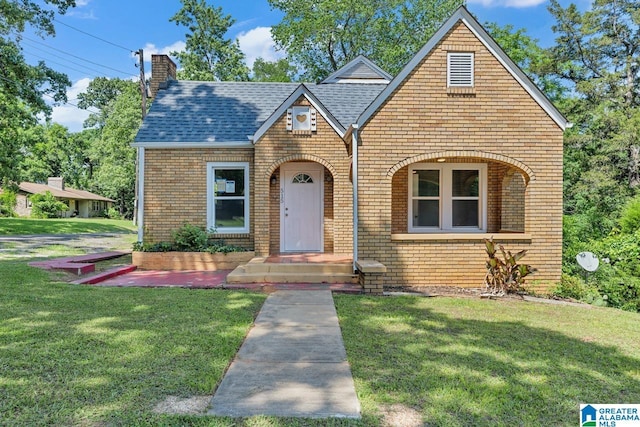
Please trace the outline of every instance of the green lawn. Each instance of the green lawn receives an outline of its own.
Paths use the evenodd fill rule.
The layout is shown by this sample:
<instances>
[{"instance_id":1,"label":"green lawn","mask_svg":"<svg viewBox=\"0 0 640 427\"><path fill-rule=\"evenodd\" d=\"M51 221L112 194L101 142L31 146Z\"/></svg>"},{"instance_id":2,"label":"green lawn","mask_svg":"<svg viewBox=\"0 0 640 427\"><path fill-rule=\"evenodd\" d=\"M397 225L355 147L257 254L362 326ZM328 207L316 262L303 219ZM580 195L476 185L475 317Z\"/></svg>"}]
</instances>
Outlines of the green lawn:
<instances>
[{"instance_id":1,"label":"green lawn","mask_svg":"<svg viewBox=\"0 0 640 427\"><path fill-rule=\"evenodd\" d=\"M115 220L100 218L76 218L54 219L9 218L0 218L0 235L54 234L100 233L133 233L136 229L131 220Z\"/></svg>"},{"instance_id":2,"label":"green lawn","mask_svg":"<svg viewBox=\"0 0 640 427\"><path fill-rule=\"evenodd\" d=\"M126 425L174 423L178 425L183 423L179 417L155 415L151 410L169 395L185 397L211 394L240 345L265 298L264 294L207 290L102 288L51 283L46 272L28 267L24 262L0 261L0 425Z\"/></svg>"},{"instance_id":3,"label":"green lawn","mask_svg":"<svg viewBox=\"0 0 640 427\"><path fill-rule=\"evenodd\" d=\"M334 296L363 414L363 420L314 420L262 417L239 420L219 417L155 414L152 408L170 396L186 397L211 395L243 339L266 295L256 293L209 290L104 288L54 283L47 272L27 267L25 261L0 261L0 425L123 425L280 426L373 426L401 424L393 413L413 425L448 426L577 425L580 403L640 403L640 315L612 309L470 299L438 298Z\"/></svg>"},{"instance_id":4,"label":"green lawn","mask_svg":"<svg viewBox=\"0 0 640 427\"><path fill-rule=\"evenodd\" d=\"M535 425L574 426L579 423L579 403L640 403L640 315L613 309L575 307L513 301L491 301L475 299L435 298L370 298L336 295L335 300L350 364L364 413L374 417L389 408L400 409L420 415L426 426L496 426Z\"/></svg>"}]
</instances>

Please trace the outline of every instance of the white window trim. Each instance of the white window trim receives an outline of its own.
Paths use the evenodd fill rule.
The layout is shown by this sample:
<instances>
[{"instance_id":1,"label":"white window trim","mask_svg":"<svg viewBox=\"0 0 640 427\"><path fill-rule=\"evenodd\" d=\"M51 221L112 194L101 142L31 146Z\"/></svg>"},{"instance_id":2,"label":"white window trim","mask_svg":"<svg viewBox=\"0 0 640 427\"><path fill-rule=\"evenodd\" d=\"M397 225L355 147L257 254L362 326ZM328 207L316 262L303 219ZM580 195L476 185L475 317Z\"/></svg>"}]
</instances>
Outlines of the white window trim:
<instances>
[{"instance_id":1,"label":"white window trim","mask_svg":"<svg viewBox=\"0 0 640 427\"><path fill-rule=\"evenodd\" d=\"M475 70L475 56L473 52L447 52L447 87L474 87L475 83L475 76L474 78ZM451 76L451 58L454 56L466 56L470 58L470 84L453 84Z\"/></svg>"},{"instance_id":2,"label":"white window trim","mask_svg":"<svg viewBox=\"0 0 640 427\"><path fill-rule=\"evenodd\" d=\"M409 166L408 177L408 232L413 233L479 233L486 232L487 224L487 164L481 163L445 163L441 164L429 163L420 163ZM479 227L456 227L452 226L452 170L479 170L479 198L480 210ZM440 227L417 227L413 226L413 172L419 170L440 170L440 205L439 209L440 219Z\"/></svg>"},{"instance_id":3,"label":"white window trim","mask_svg":"<svg viewBox=\"0 0 640 427\"><path fill-rule=\"evenodd\" d=\"M250 208L249 206L250 200L249 162L207 162L207 230L215 229L215 234L245 234L250 232L250 220L249 216ZM244 169L245 192L244 196L234 196L233 199L244 199L244 214L245 222L244 227L215 227L215 210L214 181L216 169ZM230 199L228 196L226 199Z\"/></svg>"}]
</instances>

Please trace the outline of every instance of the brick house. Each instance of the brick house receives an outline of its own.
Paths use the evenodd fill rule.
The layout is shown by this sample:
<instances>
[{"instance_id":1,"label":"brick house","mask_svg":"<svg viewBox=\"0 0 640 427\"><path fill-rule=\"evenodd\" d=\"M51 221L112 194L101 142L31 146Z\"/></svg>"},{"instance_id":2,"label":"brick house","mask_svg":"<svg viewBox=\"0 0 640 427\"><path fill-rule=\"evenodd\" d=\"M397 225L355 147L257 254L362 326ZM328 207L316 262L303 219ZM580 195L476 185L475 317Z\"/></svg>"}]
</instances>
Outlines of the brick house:
<instances>
[{"instance_id":1,"label":"brick house","mask_svg":"<svg viewBox=\"0 0 640 427\"><path fill-rule=\"evenodd\" d=\"M318 84L175 81L175 66L167 56L157 55L152 60L152 92L158 93L133 145L139 149L140 172L139 203L140 241L169 240L171 231L185 222L208 227L228 242L255 249L257 256L290 253L350 254L368 292L378 292L386 285L481 287L485 272L484 238L492 236L511 250L529 249L526 261L539 270L533 277L542 288L560 280L562 240L562 137L568 122L534 84L523 74L464 7L459 8L395 78L360 56Z\"/></svg>"}]
</instances>

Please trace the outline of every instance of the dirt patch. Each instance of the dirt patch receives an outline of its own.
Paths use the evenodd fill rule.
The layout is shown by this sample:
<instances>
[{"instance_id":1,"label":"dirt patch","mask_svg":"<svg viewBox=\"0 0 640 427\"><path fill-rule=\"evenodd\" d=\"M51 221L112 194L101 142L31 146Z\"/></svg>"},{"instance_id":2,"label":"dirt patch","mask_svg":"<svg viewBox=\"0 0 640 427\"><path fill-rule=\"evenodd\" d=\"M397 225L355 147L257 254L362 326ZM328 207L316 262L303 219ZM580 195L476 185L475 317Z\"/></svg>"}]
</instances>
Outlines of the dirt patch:
<instances>
[{"instance_id":1,"label":"dirt patch","mask_svg":"<svg viewBox=\"0 0 640 427\"><path fill-rule=\"evenodd\" d=\"M396 287L385 287L385 291L392 295L405 293L418 295L428 297L448 296L465 297L471 297L478 298L484 291L484 289L476 288L462 288L458 287L436 286L413 287L407 286L398 286Z\"/></svg>"},{"instance_id":2,"label":"dirt patch","mask_svg":"<svg viewBox=\"0 0 640 427\"><path fill-rule=\"evenodd\" d=\"M153 412L160 414L189 415L196 415L205 413L211 401L212 396L195 396L187 398L182 398L175 396L168 396L164 401L160 402L154 407Z\"/></svg>"},{"instance_id":3,"label":"dirt patch","mask_svg":"<svg viewBox=\"0 0 640 427\"><path fill-rule=\"evenodd\" d=\"M382 425L386 427L419 427L423 425L422 416L416 409L399 404L395 404L391 405L386 405L381 407L380 410L383 416Z\"/></svg>"},{"instance_id":4,"label":"dirt patch","mask_svg":"<svg viewBox=\"0 0 640 427\"><path fill-rule=\"evenodd\" d=\"M562 298L555 296L533 296L525 294L509 294L502 296L486 296L486 289L476 288L466 288L439 286L426 286L424 287L385 287L385 292L389 295L404 295L404 294L428 297L447 297L470 298L489 298L495 300L514 300L548 304L578 306L589 308L593 307L588 304L572 299Z\"/></svg>"}]
</instances>

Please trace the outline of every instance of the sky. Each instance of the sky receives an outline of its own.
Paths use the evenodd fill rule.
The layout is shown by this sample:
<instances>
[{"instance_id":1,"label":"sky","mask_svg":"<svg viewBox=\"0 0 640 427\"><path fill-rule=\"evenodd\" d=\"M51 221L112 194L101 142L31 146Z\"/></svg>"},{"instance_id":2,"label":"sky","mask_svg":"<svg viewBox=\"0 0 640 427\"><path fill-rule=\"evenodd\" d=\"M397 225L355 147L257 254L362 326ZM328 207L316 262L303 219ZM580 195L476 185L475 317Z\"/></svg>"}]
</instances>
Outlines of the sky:
<instances>
[{"instance_id":1,"label":"sky","mask_svg":"<svg viewBox=\"0 0 640 427\"><path fill-rule=\"evenodd\" d=\"M54 107L52 120L65 126L72 132L79 132L89 113L72 105L78 102L77 95L85 90L90 81L96 77L136 78L140 71L136 67L137 59L131 52L144 49L146 75L150 77L150 55L181 50L185 47L185 29L168 20L181 8L180 0L76 0L76 6L64 15L55 17L56 36L42 39L32 34L27 35L22 44L27 62L34 63L43 60L52 68L68 75L73 85L68 91L68 104ZM228 38L238 39L250 67L258 56L272 61L284 56L283 52L276 51L270 32L270 27L278 23L282 17L282 12L271 10L267 0L208 0L209 5L222 8L224 13L232 16L236 21L227 34ZM495 22L503 26L509 24L517 29L523 28L544 47L553 45L554 35L551 29L554 21L547 9L548 0L467 0L467 7L478 19L480 23ZM589 6L589 0L572 0L583 10ZM571 0L560 0L560 4L566 7Z\"/></svg>"}]
</instances>

